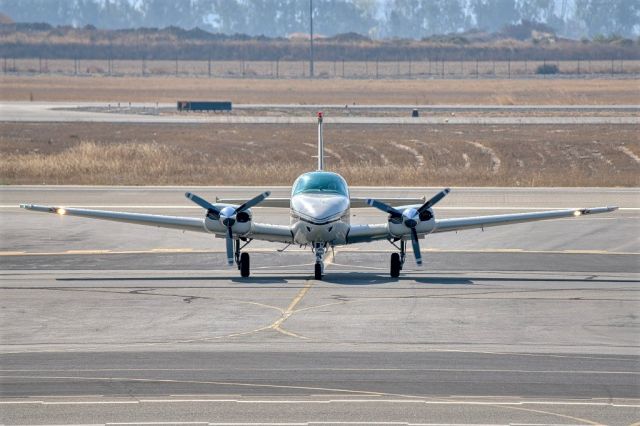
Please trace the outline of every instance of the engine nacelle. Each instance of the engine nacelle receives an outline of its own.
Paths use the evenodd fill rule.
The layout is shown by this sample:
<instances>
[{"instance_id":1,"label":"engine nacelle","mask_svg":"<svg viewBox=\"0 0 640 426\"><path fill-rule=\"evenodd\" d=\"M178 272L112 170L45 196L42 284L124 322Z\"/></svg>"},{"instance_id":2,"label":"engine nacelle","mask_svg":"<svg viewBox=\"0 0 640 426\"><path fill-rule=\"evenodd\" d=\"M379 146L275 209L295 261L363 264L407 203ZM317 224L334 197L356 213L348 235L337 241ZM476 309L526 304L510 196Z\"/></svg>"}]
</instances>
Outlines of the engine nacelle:
<instances>
[{"instance_id":1,"label":"engine nacelle","mask_svg":"<svg viewBox=\"0 0 640 426\"><path fill-rule=\"evenodd\" d=\"M252 213L250 209L232 215L233 221L233 225L231 226L232 232L234 236L241 236L247 234L251 229ZM208 232L219 234L227 234L227 227L223 222L224 219L213 217L208 212L205 218L205 226ZM222 212L237 208L237 205L221 204L215 204L213 205Z\"/></svg>"},{"instance_id":2,"label":"engine nacelle","mask_svg":"<svg viewBox=\"0 0 640 426\"><path fill-rule=\"evenodd\" d=\"M433 228L435 221L435 216L432 209L425 209L422 213L418 213L416 206L403 206L395 208L402 213L402 217L397 217L389 216L388 223L389 231L393 236L398 237L409 236L411 232L411 227L415 226L417 233L424 233L428 232Z\"/></svg>"}]
</instances>

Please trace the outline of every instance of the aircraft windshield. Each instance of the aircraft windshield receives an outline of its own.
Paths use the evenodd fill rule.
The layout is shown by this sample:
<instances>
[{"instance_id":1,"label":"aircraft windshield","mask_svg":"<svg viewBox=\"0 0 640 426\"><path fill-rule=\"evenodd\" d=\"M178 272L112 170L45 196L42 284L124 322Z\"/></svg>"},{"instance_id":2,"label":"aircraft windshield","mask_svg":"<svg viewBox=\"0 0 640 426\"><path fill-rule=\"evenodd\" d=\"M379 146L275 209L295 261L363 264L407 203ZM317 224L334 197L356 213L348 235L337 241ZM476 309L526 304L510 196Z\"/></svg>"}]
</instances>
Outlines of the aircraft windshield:
<instances>
[{"instance_id":1,"label":"aircraft windshield","mask_svg":"<svg viewBox=\"0 0 640 426\"><path fill-rule=\"evenodd\" d=\"M346 183L339 175L333 173L323 172L311 172L303 175L299 177L294 186L292 194L295 195L302 193L317 193L338 194L348 196L348 191Z\"/></svg>"}]
</instances>

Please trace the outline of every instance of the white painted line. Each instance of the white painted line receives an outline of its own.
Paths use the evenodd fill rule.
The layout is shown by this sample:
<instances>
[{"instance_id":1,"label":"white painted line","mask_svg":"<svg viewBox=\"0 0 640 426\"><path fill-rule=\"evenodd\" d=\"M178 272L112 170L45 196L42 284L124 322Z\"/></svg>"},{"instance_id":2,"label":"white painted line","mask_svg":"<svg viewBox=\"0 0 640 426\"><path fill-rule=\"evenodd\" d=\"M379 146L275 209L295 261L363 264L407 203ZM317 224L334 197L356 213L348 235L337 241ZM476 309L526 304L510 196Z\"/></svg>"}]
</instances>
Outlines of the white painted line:
<instances>
[{"instance_id":1,"label":"white painted line","mask_svg":"<svg viewBox=\"0 0 640 426\"><path fill-rule=\"evenodd\" d=\"M209 425L212 423L204 422L190 422L173 421L169 422L131 422L107 423L104 425ZM227 423L221 423L224 424L229 424Z\"/></svg>"},{"instance_id":2,"label":"white painted line","mask_svg":"<svg viewBox=\"0 0 640 426\"><path fill-rule=\"evenodd\" d=\"M532 374L585 374L592 375L596 374L619 375L640 375L640 371L619 371L597 370L534 370L512 369L466 369L444 368L336 368L312 368L253 368L243 369L243 371L278 372L310 371L315 372L327 371L334 372L463 372L486 373L509 373ZM172 369L150 368L115 368L111 369L0 369L1 373L54 373L102 372L124 371L133 372L205 372L228 371L225 369L198 369L182 368ZM164 398L147 398L143 401L165 402L171 400ZM216 399L216 401L232 400L236 400L237 398L231 399ZM452 395L455 397L463 397L463 395ZM179 398L185 395L174 395ZM74 398L74 396L65 396L68 398ZM319 394L319 396L327 396L324 394ZM91 397L99 397L96 394ZM85 399L90 396L84 395ZM262 307L267 305L260 304Z\"/></svg>"},{"instance_id":3,"label":"white painted line","mask_svg":"<svg viewBox=\"0 0 640 426\"><path fill-rule=\"evenodd\" d=\"M41 400L29 401L0 401L4 405L30 404L51 405L93 405L142 404L142 403L161 404L173 403L177 404L188 403L228 403L251 404L329 404L333 403L348 404L377 403L400 404L456 405L491 405L524 406L531 405L609 407L632 408L640 408L640 404L610 402L605 400L601 402L595 401L567 401L533 400L493 400L494 396L478 396L484 400L461 400L451 399L433 400L407 397L406 399L382 399L373 397L365 399L361 397L357 398L307 399L249 400L235 399L215 399L191 398L187 399L173 398L143 399L128 401L111 400L101 401L97 400L67 401L45 401Z\"/></svg>"},{"instance_id":4,"label":"white painted line","mask_svg":"<svg viewBox=\"0 0 640 426\"><path fill-rule=\"evenodd\" d=\"M45 405L103 405L124 404L130 404L134 405L139 404L139 401L136 400L132 401L44 401L40 404Z\"/></svg>"}]
</instances>

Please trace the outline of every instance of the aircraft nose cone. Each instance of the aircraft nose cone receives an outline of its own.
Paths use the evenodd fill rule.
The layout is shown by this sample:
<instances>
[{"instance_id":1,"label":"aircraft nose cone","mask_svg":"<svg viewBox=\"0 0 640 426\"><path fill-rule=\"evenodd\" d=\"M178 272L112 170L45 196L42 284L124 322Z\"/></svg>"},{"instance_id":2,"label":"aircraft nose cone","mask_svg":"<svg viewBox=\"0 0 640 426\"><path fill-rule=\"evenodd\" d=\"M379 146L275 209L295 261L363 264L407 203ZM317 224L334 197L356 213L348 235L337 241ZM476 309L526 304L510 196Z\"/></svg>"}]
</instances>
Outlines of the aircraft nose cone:
<instances>
[{"instance_id":1,"label":"aircraft nose cone","mask_svg":"<svg viewBox=\"0 0 640 426\"><path fill-rule=\"evenodd\" d=\"M220 212L220 220L223 225L228 226L232 226L235 222L235 209L232 207L227 206L223 208Z\"/></svg>"},{"instance_id":2,"label":"aircraft nose cone","mask_svg":"<svg viewBox=\"0 0 640 426\"><path fill-rule=\"evenodd\" d=\"M320 222L331 219L345 211L348 207L349 203L347 198L343 196L328 195L322 194L300 194L292 198L292 208L298 213L306 219L316 222Z\"/></svg>"}]
</instances>

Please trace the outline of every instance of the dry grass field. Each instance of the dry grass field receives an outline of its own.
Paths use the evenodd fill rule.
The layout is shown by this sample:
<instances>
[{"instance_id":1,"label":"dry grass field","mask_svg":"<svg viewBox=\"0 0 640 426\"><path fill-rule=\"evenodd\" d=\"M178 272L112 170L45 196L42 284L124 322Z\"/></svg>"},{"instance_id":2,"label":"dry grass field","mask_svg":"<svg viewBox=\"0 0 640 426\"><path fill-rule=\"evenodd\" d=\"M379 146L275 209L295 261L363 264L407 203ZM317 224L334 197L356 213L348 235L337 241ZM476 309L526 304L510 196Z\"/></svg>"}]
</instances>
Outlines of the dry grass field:
<instances>
[{"instance_id":1,"label":"dry grass field","mask_svg":"<svg viewBox=\"0 0 640 426\"><path fill-rule=\"evenodd\" d=\"M297 125L174 125L52 124L0 123L0 174L3 184L94 184L117 185L172 184L197 185L288 185L299 173L315 168L315 126ZM328 168L342 174L352 185L468 186L638 186L640 182L640 143L636 126L628 125L594 126L590 125L568 126L527 125L523 126L462 126L335 125L326 127L325 134Z\"/></svg>"},{"instance_id":2,"label":"dry grass field","mask_svg":"<svg viewBox=\"0 0 640 426\"><path fill-rule=\"evenodd\" d=\"M449 80L445 79L429 80L292 80L160 77L112 77L12 76L2 75L0 79L0 101L93 101L116 102L174 102L178 100L229 100L235 103L366 104L497 104L501 105L542 104L637 104L640 97L640 85L635 79L541 79L519 80Z\"/></svg>"}]
</instances>

